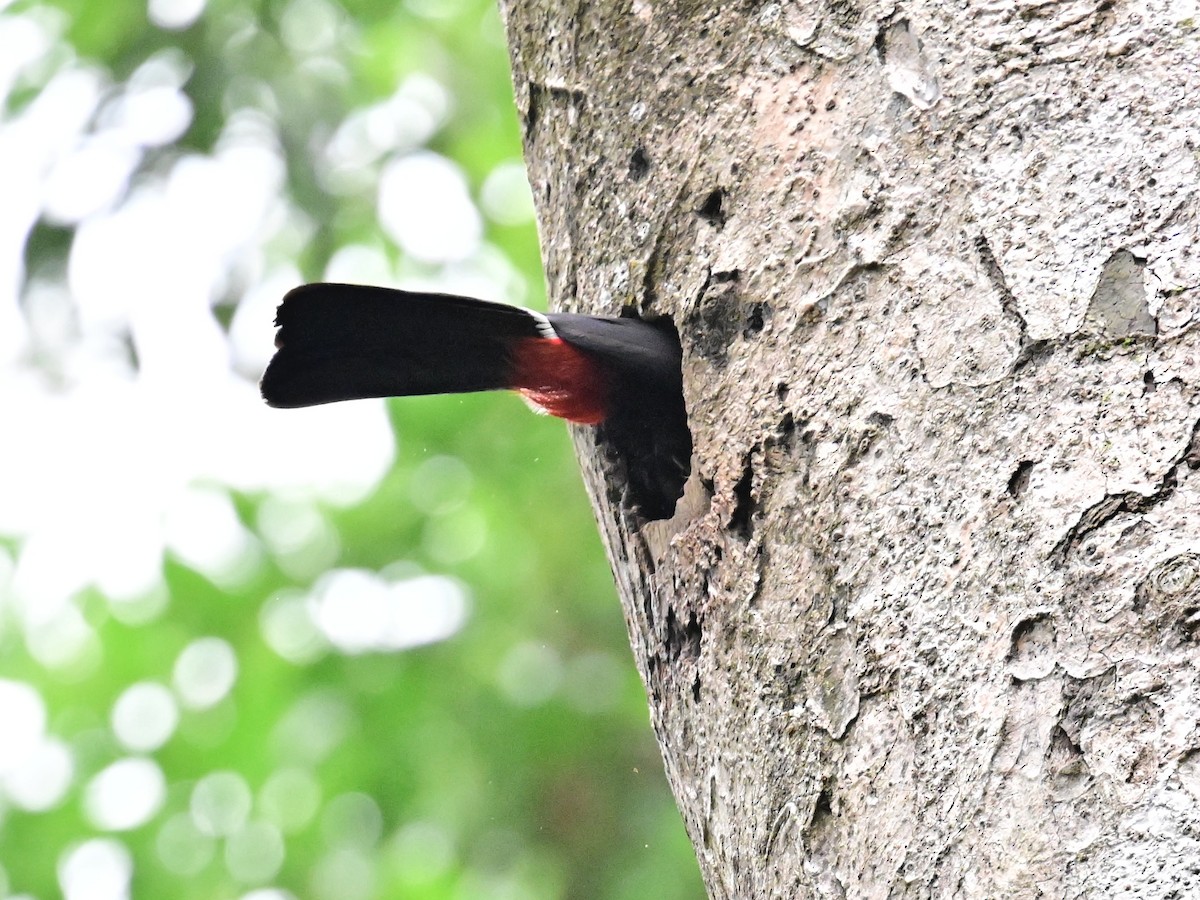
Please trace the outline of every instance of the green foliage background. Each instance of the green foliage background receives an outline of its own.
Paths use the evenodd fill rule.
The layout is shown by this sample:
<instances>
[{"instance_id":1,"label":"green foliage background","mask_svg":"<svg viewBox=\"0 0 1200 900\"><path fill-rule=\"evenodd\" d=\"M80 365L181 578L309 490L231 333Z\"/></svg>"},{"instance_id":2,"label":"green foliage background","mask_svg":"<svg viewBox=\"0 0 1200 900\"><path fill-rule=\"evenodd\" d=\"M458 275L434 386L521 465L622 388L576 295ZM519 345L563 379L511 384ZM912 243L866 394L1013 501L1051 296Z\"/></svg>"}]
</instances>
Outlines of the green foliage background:
<instances>
[{"instance_id":1,"label":"green foliage background","mask_svg":"<svg viewBox=\"0 0 1200 900\"><path fill-rule=\"evenodd\" d=\"M170 599L165 614L141 625L120 623L95 589L75 598L100 639L102 662L84 681L35 663L14 627L0 632L0 671L39 689L49 711L49 729L68 743L74 764L71 786L55 808L36 813L9 806L0 818L0 883L13 895L57 897L63 855L82 840L106 833L87 817L82 799L90 777L123 755L108 726L113 703L126 687L143 679L168 683L178 653L198 636L218 636L235 648L239 675L230 695L208 711L184 711L177 732L151 755L167 777L166 803L146 824L115 834L134 860L131 896L186 898L265 897L364 898L702 898L693 855L666 787L615 593L562 423L533 416L514 397L487 396L389 401L398 449L395 464L373 495L351 507L320 507L340 546L336 566L380 571L399 562L459 579L469 587L472 611L464 630L444 642L400 653L348 655L329 649L303 665L283 660L264 641L259 621L264 605L283 592L308 590L270 556L236 589L222 587L176 558L166 558L161 578ZM56 53L101 67L116 86L155 53L176 47L194 67L185 87L195 115L179 142L150 153L134 179L150 178L184 153L209 153L233 110L253 106L273 119L287 162L287 192L308 218L298 264L306 279L319 280L336 249L352 243L380 248L403 271L430 275L381 236L372 189L335 195L319 179L312 151L354 111L386 98L411 73L426 72L448 89L455 111L428 146L461 165L475 194L495 167L520 157L520 142L500 21L491 3L475 0L380 3L369 0L211 0L195 24L176 32L149 23L144 1L48 0L69 22ZM238 774L251 791L250 821L273 821L284 836L285 860L260 882L230 873L228 837L186 828L198 780L222 770ZM545 304L534 226L488 223L485 238L505 255L530 285L529 305ZM26 268L44 274L66 269L72 229L41 222L26 244ZM324 66L298 65L280 30L296 23L335 24ZM424 496L443 456L460 460L469 476L443 487L434 503ZM428 548L483 529L479 550L452 564ZM309 773L318 787L315 801L279 789L281 771ZM267 495L236 495L236 508L246 527L255 533ZM6 100L10 113L36 96L42 84L35 76L18 85ZM213 312L226 323L240 296L234 284ZM505 679L546 686L517 703ZM163 856L170 834L191 835L195 846ZM267 257L294 253L294 247L265 247ZM19 559L20 540L6 543Z\"/></svg>"}]
</instances>

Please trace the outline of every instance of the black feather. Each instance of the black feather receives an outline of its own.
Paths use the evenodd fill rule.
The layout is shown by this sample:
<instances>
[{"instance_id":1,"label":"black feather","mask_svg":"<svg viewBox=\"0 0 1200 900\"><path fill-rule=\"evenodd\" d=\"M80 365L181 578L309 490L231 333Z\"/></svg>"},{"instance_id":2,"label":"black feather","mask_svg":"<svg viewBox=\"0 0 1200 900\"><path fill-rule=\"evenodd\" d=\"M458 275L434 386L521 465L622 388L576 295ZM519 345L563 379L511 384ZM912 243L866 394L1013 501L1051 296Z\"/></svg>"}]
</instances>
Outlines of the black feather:
<instances>
[{"instance_id":1,"label":"black feather","mask_svg":"<svg viewBox=\"0 0 1200 900\"><path fill-rule=\"evenodd\" d=\"M550 320L561 337L604 363L615 383L609 388L615 401L606 420L599 426L598 443L612 450L627 484L629 504L646 520L670 519L691 470L692 438L688 424L682 385L682 356L678 334L666 319L651 323L631 318L605 318L570 315L550 315Z\"/></svg>"},{"instance_id":2,"label":"black feather","mask_svg":"<svg viewBox=\"0 0 1200 900\"><path fill-rule=\"evenodd\" d=\"M268 366L261 383L263 397L271 407L294 408L352 399L493 390L508 387L511 365L509 353L514 339L538 336L537 319L524 308L449 295L410 292L358 285L312 284L287 293L276 316L278 352Z\"/></svg>"},{"instance_id":3,"label":"black feather","mask_svg":"<svg viewBox=\"0 0 1200 900\"><path fill-rule=\"evenodd\" d=\"M410 292L367 286L325 283L302 286L286 294L276 316L278 351L261 379L262 394L271 407L294 408L352 399L495 390L513 386L513 350L520 339L542 337L543 318L519 307L450 295ZM678 335L667 321L648 323L634 318L610 318L568 314L546 315L558 336L593 359L604 373L611 402L597 439L617 457L628 489L628 502L646 519L670 518L690 471L692 444L682 392L681 353Z\"/></svg>"}]
</instances>

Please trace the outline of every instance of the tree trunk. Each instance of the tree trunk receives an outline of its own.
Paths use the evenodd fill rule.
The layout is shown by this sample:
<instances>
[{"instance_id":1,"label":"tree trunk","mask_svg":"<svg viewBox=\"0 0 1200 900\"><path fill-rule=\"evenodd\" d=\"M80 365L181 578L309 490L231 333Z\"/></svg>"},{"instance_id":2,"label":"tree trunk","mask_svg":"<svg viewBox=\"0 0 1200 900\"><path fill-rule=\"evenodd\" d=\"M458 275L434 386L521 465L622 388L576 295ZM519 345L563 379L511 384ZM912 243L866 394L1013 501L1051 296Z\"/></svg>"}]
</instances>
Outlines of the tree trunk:
<instances>
[{"instance_id":1,"label":"tree trunk","mask_svg":"<svg viewBox=\"0 0 1200 900\"><path fill-rule=\"evenodd\" d=\"M643 523L619 505L620 476L586 429L578 433L580 455L612 562L667 770L713 898L1200 896L1200 475L1200 324L1200 33L1194 0L968 0L906 4L836 0L732 5L665 2L570 4L508 1L505 12L552 305L565 310L671 316L683 339L685 392L696 449L688 495L671 522Z\"/></svg>"}]
</instances>

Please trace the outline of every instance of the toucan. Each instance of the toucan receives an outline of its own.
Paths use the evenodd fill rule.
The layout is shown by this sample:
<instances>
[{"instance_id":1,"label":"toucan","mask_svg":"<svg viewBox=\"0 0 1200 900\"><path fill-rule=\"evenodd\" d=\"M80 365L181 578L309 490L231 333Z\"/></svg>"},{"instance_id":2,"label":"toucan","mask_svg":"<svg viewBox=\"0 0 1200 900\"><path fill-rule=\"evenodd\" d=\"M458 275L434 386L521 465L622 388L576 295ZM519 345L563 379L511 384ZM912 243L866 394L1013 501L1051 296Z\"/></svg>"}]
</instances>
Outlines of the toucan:
<instances>
[{"instance_id":1,"label":"toucan","mask_svg":"<svg viewBox=\"0 0 1200 900\"><path fill-rule=\"evenodd\" d=\"M284 297L276 313L276 352L261 379L261 393L270 407L293 408L354 399L499 390L519 391L534 408L580 425L598 427L598 443L621 462L628 491L627 506L646 520L670 518L690 471L692 445L682 387L682 357L679 336L669 321L539 312L507 304L453 295L416 292L361 285L318 283L295 288Z\"/></svg>"}]
</instances>

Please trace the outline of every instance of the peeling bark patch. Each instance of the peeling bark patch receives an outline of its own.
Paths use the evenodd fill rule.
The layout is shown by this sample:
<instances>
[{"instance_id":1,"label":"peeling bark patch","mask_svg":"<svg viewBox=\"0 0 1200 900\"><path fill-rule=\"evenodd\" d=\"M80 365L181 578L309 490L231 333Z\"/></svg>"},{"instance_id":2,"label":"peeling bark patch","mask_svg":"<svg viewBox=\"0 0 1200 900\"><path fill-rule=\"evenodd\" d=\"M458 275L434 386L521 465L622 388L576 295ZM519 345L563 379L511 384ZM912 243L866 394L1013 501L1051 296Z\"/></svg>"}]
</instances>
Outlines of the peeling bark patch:
<instances>
[{"instance_id":1,"label":"peeling bark patch","mask_svg":"<svg viewBox=\"0 0 1200 900\"><path fill-rule=\"evenodd\" d=\"M794 437L796 429L796 424L794 416L791 412L786 412L776 427L774 439L772 443L778 446L786 446L790 445ZM783 400L786 396L786 385L781 385L779 388L785 392L779 398Z\"/></svg>"},{"instance_id":2,"label":"peeling bark patch","mask_svg":"<svg viewBox=\"0 0 1200 900\"><path fill-rule=\"evenodd\" d=\"M1092 783L1091 773L1081 748L1061 725L1054 728L1047 754L1047 765L1050 772L1050 788L1053 798L1059 801L1072 800L1084 794L1090 787Z\"/></svg>"},{"instance_id":3,"label":"peeling bark patch","mask_svg":"<svg viewBox=\"0 0 1200 900\"><path fill-rule=\"evenodd\" d=\"M1076 524L1072 526L1051 552L1050 558L1061 561L1092 532L1102 527L1119 514L1126 513L1143 513L1172 496L1177 488L1178 480L1176 470L1178 466L1186 464L1191 468L1196 468L1192 463L1200 445L1200 420L1193 427L1188 446L1181 456L1172 462L1154 490L1147 495L1133 491L1108 495L1084 511Z\"/></svg>"},{"instance_id":4,"label":"peeling bark patch","mask_svg":"<svg viewBox=\"0 0 1200 900\"><path fill-rule=\"evenodd\" d=\"M753 337L762 332L765 326L765 320L770 314L770 307L768 303L763 302L754 305L748 317L742 333L744 337L748 339Z\"/></svg>"},{"instance_id":5,"label":"peeling bark patch","mask_svg":"<svg viewBox=\"0 0 1200 900\"><path fill-rule=\"evenodd\" d=\"M1146 261L1125 249L1115 252L1105 263L1085 317L1085 326L1109 338L1119 339L1137 335L1153 335L1157 333L1157 323L1149 309L1145 278Z\"/></svg>"},{"instance_id":6,"label":"peeling bark patch","mask_svg":"<svg viewBox=\"0 0 1200 900\"><path fill-rule=\"evenodd\" d=\"M1177 775L1184 788L1193 798L1200 800L1200 751L1192 749L1183 756L1177 768ZM1200 870L1195 873L1200 875Z\"/></svg>"},{"instance_id":7,"label":"peeling bark patch","mask_svg":"<svg viewBox=\"0 0 1200 900\"><path fill-rule=\"evenodd\" d=\"M1008 66L1014 71L1024 72L1048 56L1053 62L1064 63L1094 51L1096 37L1111 29L1113 0L1083 0L1076 2L1014 5L1003 12L989 30L990 37L984 45L985 49L1002 54ZM1109 51L1113 56L1130 52L1127 43L1122 50L1113 49Z\"/></svg>"},{"instance_id":8,"label":"peeling bark patch","mask_svg":"<svg viewBox=\"0 0 1200 900\"><path fill-rule=\"evenodd\" d=\"M1007 489L1009 494L1014 497L1021 495L1028 487L1034 465L1033 461L1023 460L1018 465L1008 480Z\"/></svg>"},{"instance_id":9,"label":"peeling bark patch","mask_svg":"<svg viewBox=\"0 0 1200 900\"><path fill-rule=\"evenodd\" d=\"M753 495L753 467L747 462L743 470L742 474L734 488L735 505L729 520L729 527L731 531L744 541L749 541L753 532L753 514L755 507Z\"/></svg>"},{"instance_id":10,"label":"peeling bark patch","mask_svg":"<svg viewBox=\"0 0 1200 900\"><path fill-rule=\"evenodd\" d=\"M702 823L702 842L706 848L713 849L711 826L714 814L718 807L719 799L717 776L715 771L710 771L708 778L707 802L704 817Z\"/></svg>"},{"instance_id":11,"label":"peeling bark patch","mask_svg":"<svg viewBox=\"0 0 1200 900\"><path fill-rule=\"evenodd\" d=\"M525 118L527 139L532 143L543 105L547 103L556 104L564 108L576 111L584 106L586 99L585 92L577 88L572 88L560 85L550 85L532 80L529 84L529 103Z\"/></svg>"},{"instance_id":12,"label":"peeling bark patch","mask_svg":"<svg viewBox=\"0 0 1200 900\"><path fill-rule=\"evenodd\" d=\"M844 29L852 29L861 21L863 14L858 4L847 0L829 0L825 5L825 11L832 24Z\"/></svg>"},{"instance_id":13,"label":"peeling bark patch","mask_svg":"<svg viewBox=\"0 0 1200 900\"><path fill-rule=\"evenodd\" d=\"M1159 565L1152 574L1150 581L1159 594L1169 597L1176 597L1195 592L1200 586L1200 555L1187 553L1172 558Z\"/></svg>"},{"instance_id":14,"label":"peeling bark patch","mask_svg":"<svg viewBox=\"0 0 1200 900\"><path fill-rule=\"evenodd\" d=\"M1082 513L1078 522L1069 529L1067 534L1055 547L1051 554L1052 558L1061 560L1090 533L1104 524L1121 512L1126 511L1125 502L1125 495L1108 495Z\"/></svg>"},{"instance_id":15,"label":"peeling bark patch","mask_svg":"<svg viewBox=\"0 0 1200 900\"><path fill-rule=\"evenodd\" d=\"M540 114L540 97L541 91L538 85L531 83L529 86L528 105L524 115L525 135L529 142L533 142Z\"/></svg>"},{"instance_id":16,"label":"peeling bark patch","mask_svg":"<svg viewBox=\"0 0 1200 900\"><path fill-rule=\"evenodd\" d=\"M739 298L739 286L740 274L738 270L716 272L710 271L701 289L698 305L689 316L684 330L696 339L694 348L697 354L722 369L727 363L729 347L741 333L741 323L744 313Z\"/></svg>"},{"instance_id":17,"label":"peeling bark patch","mask_svg":"<svg viewBox=\"0 0 1200 900\"><path fill-rule=\"evenodd\" d=\"M805 830L810 835L819 834L828 827L833 816L832 805L832 792L828 786L823 786L814 803L808 826Z\"/></svg>"},{"instance_id":18,"label":"peeling bark patch","mask_svg":"<svg viewBox=\"0 0 1200 900\"><path fill-rule=\"evenodd\" d=\"M697 210L697 214L704 220L718 229L724 226L727 217L723 207L725 195L725 191L719 187L710 192Z\"/></svg>"},{"instance_id":19,"label":"peeling bark patch","mask_svg":"<svg viewBox=\"0 0 1200 900\"><path fill-rule=\"evenodd\" d=\"M1056 660L1055 646L1056 632L1050 616L1045 613L1038 613L1019 621L1012 629L1007 659L1010 677L1017 681L1030 681L1045 677L1053 671Z\"/></svg>"},{"instance_id":20,"label":"peeling bark patch","mask_svg":"<svg viewBox=\"0 0 1200 900\"><path fill-rule=\"evenodd\" d=\"M1131 767L1127 781L1132 784L1146 785L1152 783L1158 769L1158 757L1155 748L1148 744L1144 744L1141 748Z\"/></svg>"},{"instance_id":21,"label":"peeling bark patch","mask_svg":"<svg viewBox=\"0 0 1200 900\"><path fill-rule=\"evenodd\" d=\"M788 802L780 810L776 816L770 830L764 850L764 856L769 858L776 850L790 833L796 830L798 822L797 808L795 802Z\"/></svg>"},{"instance_id":22,"label":"peeling bark patch","mask_svg":"<svg viewBox=\"0 0 1200 900\"><path fill-rule=\"evenodd\" d=\"M682 658L693 662L700 657L703 629L694 611L689 611L686 622L681 622L676 613L675 608L668 609L666 624L665 643L668 661L676 662Z\"/></svg>"},{"instance_id":23,"label":"peeling bark patch","mask_svg":"<svg viewBox=\"0 0 1200 900\"><path fill-rule=\"evenodd\" d=\"M1199 423L1194 431L1187 450L1184 455L1183 461L1191 471L1200 468L1200 423Z\"/></svg>"},{"instance_id":24,"label":"peeling bark patch","mask_svg":"<svg viewBox=\"0 0 1200 900\"><path fill-rule=\"evenodd\" d=\"M900 274L901 287L920 299L923 312L920 321L914 321L913 332L924 375L932 387L942 388L955 384L972 387L984 387L1009 380L1024 348L1020 316L1005 308L1004 293L986 279L978 263L943 254L916 253L906 262Z\"/></svg>"},{"instance_id":25,"label":"peeling bark patch","mask_svg":"<svg viewBox=\"0 0 1200 900\"><path fill-rule=\"evenodd\" d=\"M909 100L912 105L921 110L929 110L941 97L940 86L932 65L924 53L919 40L911 31L908 21L903 19L894 22L881 32L875 44L880 52L889 86L897 93Z\"/></svg>"},{"instance_id":26,"label":"peeling bark patch","mask_svg":"<svg viewBox=\"0 0 1200 900\"><path fill-rule=\"evenodd\" d=\"M1082 732L1093 723L1099 708L1107 703L1105 698L1111 695L1116 685L1116 669L1108 669L1094 676L1082 678L1064 677L1062 683L1063 711L1058 724L1074 743L1079 743Z\"/></svg>"},{"instance_id":27,"label":"peeling bark patch","mask_svg":"<svg viewBox=\"0 0 1200 900\"><path fill-rule=\"evenodd\" d=\"M1020 351L1014 360L1012 368L1013 373L1030 363L1035 361L1049 359L1054 349L1054 343L1049 340L1041 339L1024 343ZM1025 340L1023 330L1021 340Z\"/></svg>"},{"instance_id":28,"label":"peeling bark patch","mask_svg":"<svg viewBox=\"0 0 1200 900\"><path fill-rule=\"evenodd\" d=\"M1018 356L1014 369L1026 361L1024 357L1025 351L1036 352L1044 348L1040 346L1035 348L1028 344L1027 323L1015 296L1010 288L992 249L991 244L985 235L981 234L975 238L975 247L985 273L999 296L1002 311L1017 324L1020 344L1022 351ZM1035 342L1042 345L1046 342Z\"/></svg>"},{"instance_id":29,"label":"peeling bark patch","mask_svg":"<svg viewBox=\"0 0 1200 900\"><path fill-rule=\"evenodd\" d=\"M894 421L894 417L889 414L878 412L872 412L867 418L868 426L862 430L850 448L847 461L847 467L853 466L863 459L878 442L879 438L885 433Z\"/></svg>"},{"instance_id":30,"label":"peeling bark patch","mask_svg":"<svg viewBox=\"0 0 1200 900\"><path fill-rule=\"evenodd\" d=\"M839 631L825 640L820 663L807 679L807 706L813 717L815 726L825 731L835 740L841 740L858 715L861 697L858 685L858 659L853 642L845 631Z\"/></svg>"},{"instance_id":31,"label":"peeling bark patch","mask_svg":"<svg viewBox=\"0 0 1200 900\"><path fill-rule=\"evenodd\" d=\"M1195 641L1200 631L1200 554L1184 553L1163 561L1136 587L1133 605L1134 611L1145 618L1155 620L1160 633L1172 634L1178 639L1188 642Z\"/></svg>"},{"instance_id":32,"label":"peeling bark patch","mask_svg":"<svg viewBox=\"0 0 1200 900\"><path fill-rule=\"evenodd\" d=\"M630 158L629 169L629 175L632 180L640 180L648 173L650 165L649 160L644 147L639 146L633 152Z\"/></svg>"}]
</instances>

